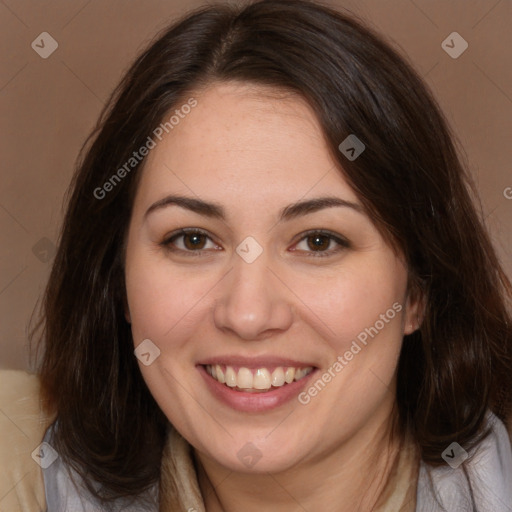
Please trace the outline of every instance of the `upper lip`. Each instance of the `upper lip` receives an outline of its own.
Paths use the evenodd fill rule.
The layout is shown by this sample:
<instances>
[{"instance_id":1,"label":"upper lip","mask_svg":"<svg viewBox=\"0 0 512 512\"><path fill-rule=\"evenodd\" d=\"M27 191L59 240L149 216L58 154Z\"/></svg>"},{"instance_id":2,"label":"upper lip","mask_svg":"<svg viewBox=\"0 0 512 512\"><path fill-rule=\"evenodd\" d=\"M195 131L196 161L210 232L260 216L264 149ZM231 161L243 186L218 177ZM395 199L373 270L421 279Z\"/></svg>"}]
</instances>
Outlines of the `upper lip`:
<instances>
[{"instance_id":1,"label":"upper lip","mask_svg":"<svg viewBox=\"0 0 512 512\"><path fill-rule=\"evenodd\" d=\"M277 367L293 367L298 368L317 367L314 363L306 361L300 361L292 359L270 356L265 356L247 357L232 355L228 355L224 356L217 356L205 359L197 363L200 365L221 365L243 367L250 369Z\"/></svg>"}]
</instances>

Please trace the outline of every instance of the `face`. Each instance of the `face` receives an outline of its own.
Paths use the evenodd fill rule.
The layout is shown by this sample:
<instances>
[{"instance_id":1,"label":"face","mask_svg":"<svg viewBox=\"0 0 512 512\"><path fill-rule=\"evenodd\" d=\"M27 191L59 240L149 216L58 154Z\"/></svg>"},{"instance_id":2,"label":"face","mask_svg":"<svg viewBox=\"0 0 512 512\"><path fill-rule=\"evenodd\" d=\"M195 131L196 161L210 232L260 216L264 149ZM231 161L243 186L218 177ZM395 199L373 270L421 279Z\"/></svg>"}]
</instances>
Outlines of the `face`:
<instances>
[{"instance_id":1,"label":"face","mask_svg":"<svg viewBox=\"0 0 512 512\"><path fill-rule=\"evenodd\" d=\"M414 331L417 307L407 296L407 268L382 238L329 152L313 110L299 97L292 95L272 96L268 89L240 84L218 84L192 95L198 102L149 153L135 199L126 249L127 319L130 323L143 377L166 417L204 458L233 471L279 471L323 457L365 432L389 419L393 405L396 370L403 334Z\"/></svg>"}]
</instances>

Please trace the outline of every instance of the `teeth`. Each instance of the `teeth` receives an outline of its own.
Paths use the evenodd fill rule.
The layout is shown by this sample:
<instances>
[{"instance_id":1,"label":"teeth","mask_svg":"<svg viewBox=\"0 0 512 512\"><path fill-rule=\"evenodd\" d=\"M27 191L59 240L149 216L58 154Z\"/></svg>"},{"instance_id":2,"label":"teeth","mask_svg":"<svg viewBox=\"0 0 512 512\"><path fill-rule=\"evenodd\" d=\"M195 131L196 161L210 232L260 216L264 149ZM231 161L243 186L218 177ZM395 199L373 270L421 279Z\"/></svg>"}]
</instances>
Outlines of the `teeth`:
<instances>
[{"instance_id":1,"label":"teeth","mask_svg":"<svg viewBox=\"0 0 512 512\"><path fill-rule=\"evenodd\" d=\"M291 367L288 367L285 374L285 382L288 383L289 383L293 382L295 375L295 368Z\"/></svg>"},{"instance_id":2,"label":"teeth","mask_svg":"<svg viewBox=\"0 0 512 512\"><path fill-rule=\"evenodd\" d=\"M223 366L219 365L206 365L206 370L208 374L221 383L233 388L237 388L240 390L256 390L263 391L282 386L300 380L313 371L312 367L301 368L287 367L277 367L271 372L266 368L259 368L253 371L245 367L240 367L237 373L232 366L225 366L223 371Z\"/></svg>"},{"instance_id":3,"label":"teeth","mask_svg":"<svg viewBox=\"0 0 512 512\"><path fill-rule=\"evenodd\" d=\"M224 383L226 382L224 373L220 365L216 365L215 367L216 377L216 381L217 379L220 383Z\"/></svg>"},{"instance_id":4,"label":"teeth","mask_svg":"<svg viewBox=\"0 0 512 512\"><path fill-rule=\"evenodd\" d=\"M253 377L252 372L247 368L243 368L243 367L239 369L237 379L237 386L240 388L248 389L253 387Z\"/></svg>"},{"instance_id":5,"label":"teeth","mask_svg":"<svg viewBox=\"0 0 512 512\"><path fill-rule=\"evenodd\" d=\"M279 387L285 384L285 375L284 371L282 367L277 367L272 373L272 385L276 387Z\"/></svg>"},{"instance_id":6,"label":"teeth","mask_svg":"<svg viewBox=\"0 0 512 512\"><path fill-rule=\"evenodd\" d=\"M264 369L258 369L255 374L253 380L253 387L260 390L267 389L271 389L271 377L270 373L267 369L263 368Z\"/></svg>"},{"instance_id":7,"label":"teeth","mask_svg":"<svg viewBox=\"0 0 512 512\"><path fill-rule=\"evenodd\" d=\"M233 368L228 366L226 369L225 376L225 384L230 387L236 387L237 385L237 376Z\"/></svg>"},{"instance_id":8,"label":"teeth","mask_svg":"<svg viewBox=\"0 0 512 512\"><path fill-rule=\"evenodd\" d=\"M308 371L308 369L306 368L300 368L295 371L295 375L294 380L297 381L307 375Z\"/></svg>"}]
</instances>

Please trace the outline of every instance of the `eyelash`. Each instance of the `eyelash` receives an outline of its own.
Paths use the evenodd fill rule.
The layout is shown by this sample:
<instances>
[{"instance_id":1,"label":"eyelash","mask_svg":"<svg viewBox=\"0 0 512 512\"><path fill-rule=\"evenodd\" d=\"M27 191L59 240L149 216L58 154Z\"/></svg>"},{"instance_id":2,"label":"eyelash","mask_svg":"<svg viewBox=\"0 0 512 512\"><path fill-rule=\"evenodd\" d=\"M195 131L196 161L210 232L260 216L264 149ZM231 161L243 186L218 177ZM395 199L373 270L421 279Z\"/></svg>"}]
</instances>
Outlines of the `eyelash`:
<instances>
[{"instance_id":1,"label":"eyelash","mask_svg":"<svg viewBox=\"0 0 512 512\"><path fill-rule=\"evenodd\" d=\"M300 235L301 237L296 244L297 244L314 235L326 237L338 244L339 248L323 251L306 251L305 254L309 257L327 257L335 254L344 249L350 248L350 243L345 239L328 231L320 229L306 231ZM160 245L170 252L180 252L192 257L199 256L204 252L208 251L207 249L197 250L185 250L172 247L171 244L178 238L186 235L195 234L203 235L213 241L207 232L198 228L183 228L167 237Z\"/></svg>"}]
</instances>

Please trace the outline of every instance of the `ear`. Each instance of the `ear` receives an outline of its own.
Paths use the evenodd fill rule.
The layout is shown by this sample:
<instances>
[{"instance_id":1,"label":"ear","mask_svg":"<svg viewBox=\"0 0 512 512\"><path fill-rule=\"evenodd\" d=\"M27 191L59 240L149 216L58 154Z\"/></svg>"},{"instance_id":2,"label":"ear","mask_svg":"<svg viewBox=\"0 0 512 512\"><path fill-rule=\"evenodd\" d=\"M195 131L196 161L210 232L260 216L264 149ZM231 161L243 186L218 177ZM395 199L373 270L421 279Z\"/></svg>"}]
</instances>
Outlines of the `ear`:
<instances>
[{"instance_id":1,"label":"ear","mask_svg":"<svg viewBox=\"0 0 512 512\"><path fill-rule=\"evenodd\" d=\"M424 319L426 307L426 298L424 292L417 286L414 285L409 287L405 303L404 324L404 334L407 335L411 334L419 329Z\"/></svg>"}]
</instances>

